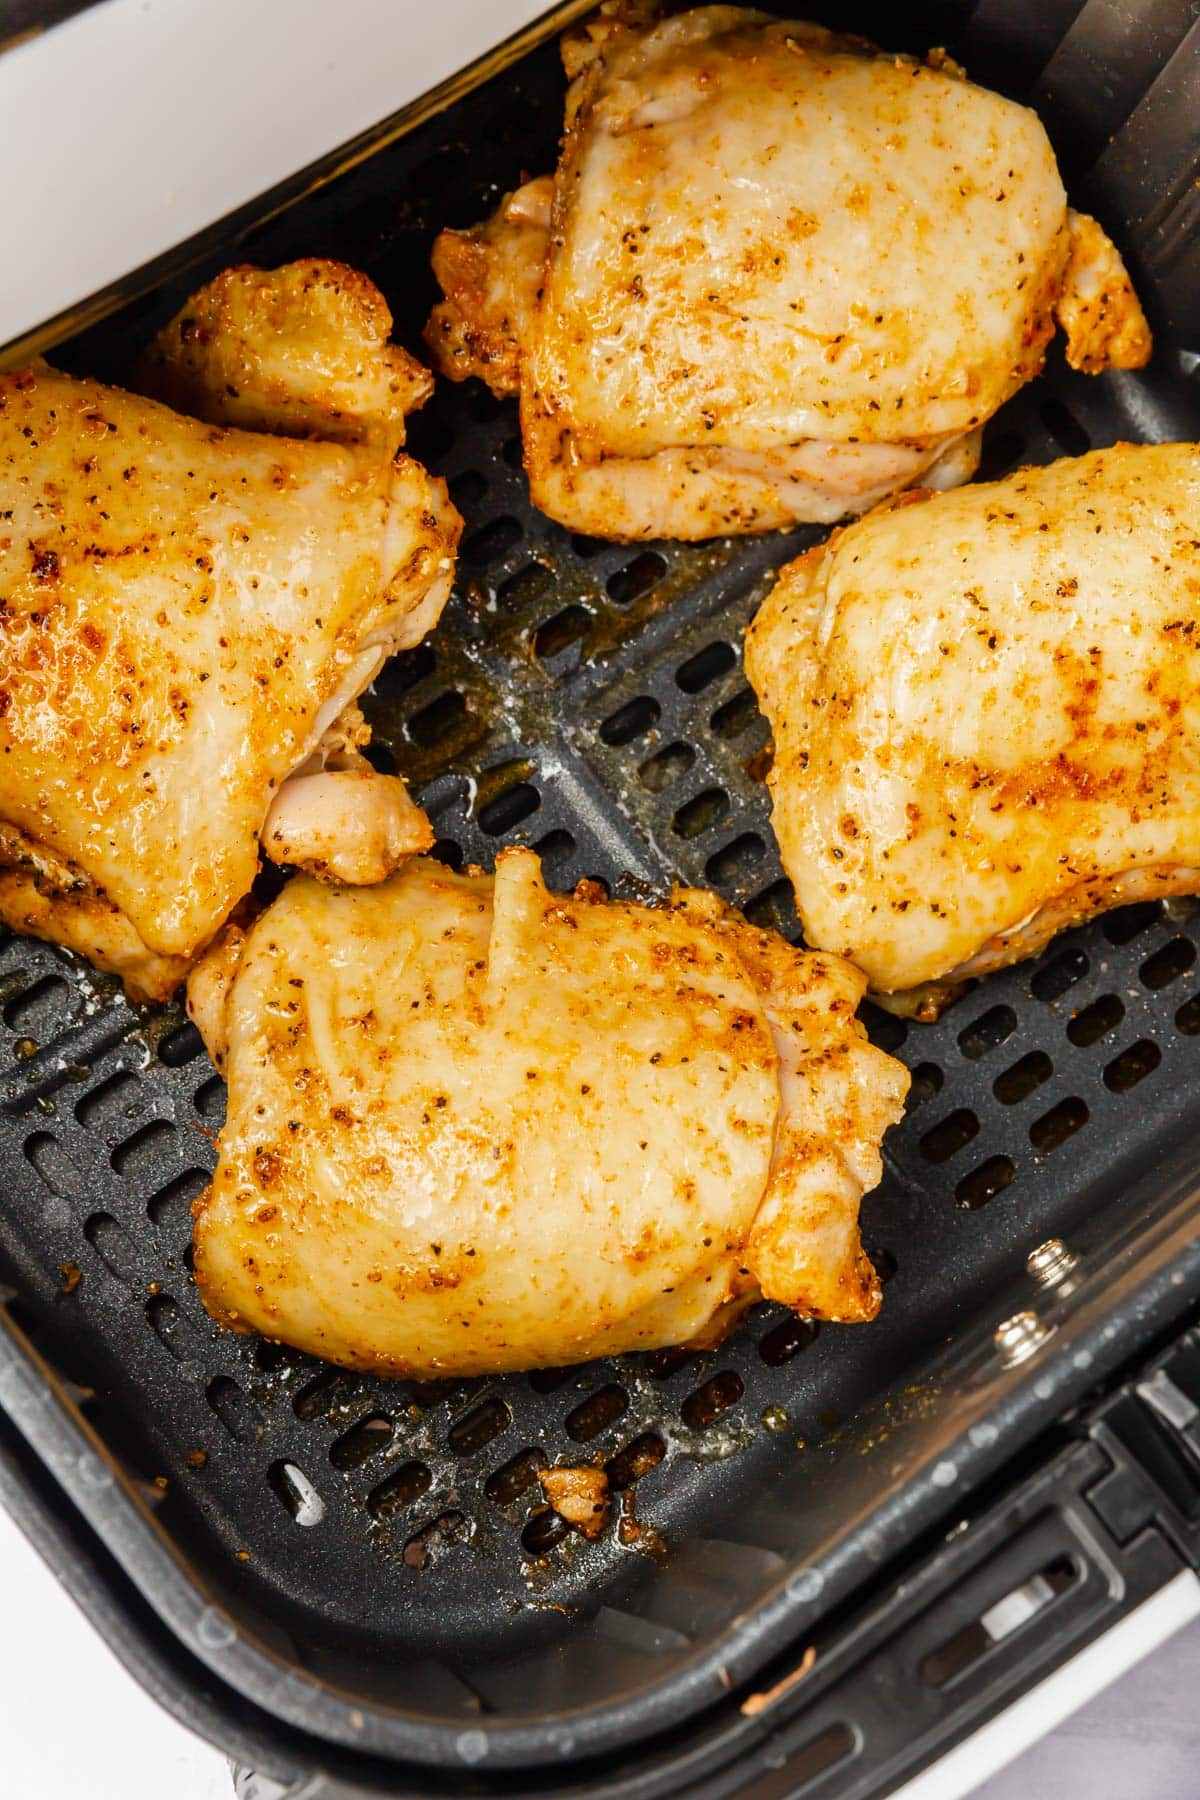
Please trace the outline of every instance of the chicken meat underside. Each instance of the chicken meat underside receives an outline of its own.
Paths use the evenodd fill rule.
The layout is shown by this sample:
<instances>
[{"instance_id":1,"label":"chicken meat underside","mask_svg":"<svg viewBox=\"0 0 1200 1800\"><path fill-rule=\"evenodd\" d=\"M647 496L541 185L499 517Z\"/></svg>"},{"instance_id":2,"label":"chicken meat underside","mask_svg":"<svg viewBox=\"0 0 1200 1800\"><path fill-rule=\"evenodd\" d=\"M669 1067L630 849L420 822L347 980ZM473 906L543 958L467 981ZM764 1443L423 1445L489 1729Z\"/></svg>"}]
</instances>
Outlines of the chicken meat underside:
<instances>
[{"instance_id":1,"label":"chicken meat underside","mask_svg":"<svg viewBox=\"0 0 1200 1800\"><path fill-rule=\"evenodd\" d=\"M611 17L568 44L568 126L557 174L526 183L481 227L439 235L433 265L445 293L425 332L437 368L456 380L477 374L501 394L519 393L526 462L534 502L570 528L609 538L711 536L844 518L915 482L952 487L975 472L981 424L1039 369L1058 314L1074 367L1142 366L1151 337L1118 253L1093 220L1069 212L1050 143L1034 112L970 83L944 56L923 65L820 30L740 8L712 5L642 28Z\"/></svg>"},{"instance_id":2,"label":"chicken meat underside","mask_svg":"<svg viewBox=\"0 0 1200 1800\"><path fill-rule=\"evenodd\" d=\"M387 311L373 313L375 340L355 345L367 415L363 446L316 443L205 424L150 400L38 366L0 379L0 745L0 917L13 928L63 943L122 976L134 997L164 998L252 885L260 850L333 879L380 880L404 854L429 847L433 832L396 777L377 775L361 752L370 735L354 702L390 653L417 643L436 622L449 591L460 522L439 481L392 448L404 429L397 396L412 398L386 341ZM332 364L313 350L308 307L326 309L341 273L336 265L298 265L282 272L234 271L212 287L242 294L239 417L266 430L291 427L288 410L306 390L315 409ZM287 402L279 397L287 305L299 349ZM256 415L252 330L259 323L268 367ZM269 298L258 315L247 297L256 281ZM354 399L335 381L343 422ZM385 389L397 409L384 430ZM207 318L206 290L191 304Z\"/></svg>"},{"instance_id":3,"label":"chicken meat underside","mask_svg":"<svg viewBox=\"0 0 1200 1800\"><path fill-rule=\"evenodd\" d=\"M494 878L415 859L375 888L336 888L299 876L245 934L233 925L192 975L188 1004L230 1086L214 1184L196 1204L195 1270L206 1304L221 1322L284 1340L334 1361L396 1375L491 1372L579 1361L614 1351L717 1339L760 1292L819 1318L870 1319L879 1307L879 1284L859 1242L858 1201L880 1178L879 1140L901 1111L908 1073L869 1043L854 1015L864 981L841 959L802 952L748 924L709 893L681 892L669 909L607 902L586 884L571 897L549 894L533 851L502 851Z\"/></svg>"},{"instance_id":4,"label":"chicken meat underside","mask_svg":"<svg viewBox=\"0 0 1200 1800\"><path fill-rule=\"evenodd\" d=\"M843 530L784 570L747 635L746 670L774 731L774 827L810 945L852 956L880 994L916 990L915 1004L932 1012L939 998L921 986L978 974L1034 953L1057 931L1111 905L1200 890L1200 446L1118 446L943 496L910 495Z\"/></svg>"}]
</instances>

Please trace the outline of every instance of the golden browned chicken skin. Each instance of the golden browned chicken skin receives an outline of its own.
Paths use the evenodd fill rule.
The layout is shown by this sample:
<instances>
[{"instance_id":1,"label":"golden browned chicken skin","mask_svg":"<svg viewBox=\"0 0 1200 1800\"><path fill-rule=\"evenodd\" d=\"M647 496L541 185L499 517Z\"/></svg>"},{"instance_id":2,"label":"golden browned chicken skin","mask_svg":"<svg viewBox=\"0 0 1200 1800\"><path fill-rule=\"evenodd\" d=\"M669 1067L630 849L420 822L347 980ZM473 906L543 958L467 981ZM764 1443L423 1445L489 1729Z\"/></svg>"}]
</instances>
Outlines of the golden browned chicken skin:
<instances>
[{"instance_id":1,"label":"golden browned chicken skin","mask_svg":"<svg viewBox=\"0 0 1200 1800\"><path fill-rule=\"evenodd\" d=\"M390 456L405 442L405 418L427 401L434 385L428 370L391 341L392 317L381 293L368 278L344 264L324 259L303 259L269 271L245 264L226 270L192 296L157 337L138 366L136 387L180 412L211 423L369 447Z\"/></svg>"},{"instance_id":2,"label":"golden browned chicken skin","mask_svg":"<svg viewBox=\"0 0 1200 1800\"><path fill-rule=\"evenodd\" d=\"M511 1370L678 1342L715 1341L760 1293L816 1317L860 1321L878 1311L880 1287L858 1236L859 1197L880 1179L879 1140L901 1110L908 1072L870 1045L854 1016L864 980L841 959L797 951L700 892L680 892L669 909L608 902L588 885L567 898L546 891L534 852L503 851L494 878L415 859L378 887L337 889L298 876L245 934L234 928L192 975L188 1004L230 1088L214 1183L196 1205L195 1270L203 1297L216 1318L356 1367L414 1376Z\"/></svg>"},{"instance_id":3,"label":"golden browned chicken skin","mask_svg":"<svg viewBox=\"0 0 1200 1800\"><path fill-rule=\"evenodd\" d=\"M563 45L571 85L558 172L526 183L482 227L441 233L432 260L445 294L425 332L437 369L455 379L479 375L499 394L519 393L526 466L535 503L570 528L610 538L703 537L844 518L917 481L949 488L974 473L981 424L1040 368L1057 316L1068 332L1068 359L1085 370L1143 365L1151 337L1118 253L1094 220L1069 212L1051 147L1034 112L970 83L947 57L901 58L816 27L733 6L706 6L659 21L640 3L611 6Z\"/></svg>"},{"instance_id":4,"label":"golden browned chicken skin","mask_svg":"<svg viewBox=\"0 0 1200 1800\"><path fill-rule=\"evenodd\" d=\"M369 734L353 702L391 652L417 643L436 621L449 591L460 523L441 484L410 459L380 445L381 422L368 419L362 446L309 442L204 424L148 399L38 366L0 379L0 917L13 928L65 944L121 976L136 999L168 995L253 882L260 850L336 879L378 880L433 836L399 779L375 774L361 753ZM274 372L258 399L257 424L282 422L275 380L288 355L273 339L286 320L272 307L261 364ZM299 345L311 342L305 309L330 289L285 283ZM294 367L290 404L320 388L307 347ZM255 413L255 370L243 337L240 415Z\"/></svg>"},{"instance_id":5,"label":"golden browned chicken skin","mask_svg":"<svg viewBox=\"0 0 1200 1800\"><path fill-rule=\"evenodd\" d=\"M943 496L910 495L850 526L784 570L747 635L746 670L772 725L774 826L810 944L852 957L881 995L907 995L907 1009L933 1015L950 984L1033 954L1057 931L1111 906L1200 888L1200 445L1118 446Z\"/></svg>"}]
</instances>

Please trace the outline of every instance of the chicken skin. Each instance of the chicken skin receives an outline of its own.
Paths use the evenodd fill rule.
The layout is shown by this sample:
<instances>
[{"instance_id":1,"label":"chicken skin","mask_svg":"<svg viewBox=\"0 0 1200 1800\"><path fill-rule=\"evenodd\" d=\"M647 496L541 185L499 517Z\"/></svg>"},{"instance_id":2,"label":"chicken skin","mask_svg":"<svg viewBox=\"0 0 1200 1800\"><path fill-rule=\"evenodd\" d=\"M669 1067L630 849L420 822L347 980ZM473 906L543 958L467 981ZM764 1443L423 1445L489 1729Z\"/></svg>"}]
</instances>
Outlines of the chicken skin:
<instances>
[{"instance_id":1,"label":"chicken skin","mask_svg":"<svg viewBox=\"0 0 1200 1800\"><path fill-rule=\"evenodd\" d=\"M970 83L944 55L923 64L820 29L732 6L709 6L647 24L645 7L624 5L567 40L567 130L558 171L511 194L484 226L440 234L432 260L445 294L425 332L437 369L454 379L480 375L499 394L519 393L526 466L535 503L570 529L619 540L658 536L694 539L845 518L912 484L952 487L975 472L981 424L1040 368L1058 316L1068 331L1068 359L1086 370L1143 365L1151 337L1118 253L1093 220L1070 213L1047 136L1034 112Z\"/></svg>"},{"instance_id":2,"label":"chicken skin","mask_svg":"<svg viewBox=\"0 0 1200 1800\"><path fill-rule=\"evenodd\" d=\"M747 635L746 668L774 731L773 822L810 945L851 956L880 995L908 994L908 1009L932 1016L950 983L1032 955L1056 932L1113 905L1200 889L1200 445L1118 446L943 496L910 495L846 528L784 570Z\"/></svg>"},{"instance_id":3,"label":"chicken skin","mask_svg":"<svg viewBox=\"0 0 1200 1800\"><path fill-rule=\"evenodd\" d=\"M0 379L0 917L13 928L63 943L122 976L133 998L164 998L252 885L263 831L267 853L332 877L377 880L433 836L397 778L376 775L361 754L369 734L353 702L392 652L417 643L436 622L449 591L460 523L439 481L388 448L297 441L205 424L135 395L39 366ZM251 408L253 382L247 378L241 410Z\"/></svg>"},{"instance_id":4,"label":"chicken skin","mask_svg":"<svg viewBox=\"0 0 1200 1800\"><path fill-rule=\"evenodd\" d=\"M700 892L680 891L668 909L609 902L589 883L567 898L547 892L533 851L502 851L494 877L415 859L374 888L332 888L298 876L246 933L233 925L191 976L188 1005L230 1087L214 1183L195 1205L195 1272L213 1316L351 1366L404 1376L501 1372L680 1342L714 1342L760 1293L813 1316L853 1321L875 1316L880 1286L858 1238L858 1200L880 1177L879 1140L901 1110L908 1072L870 1044L854 1016L864 980L842 959L797 951Z\"/></svg>"},{"instance_id":5,"label":"chicken skin","mask_svg":"<svg viewBox=\"0 0 1200 1800\"><path fill-rule=\"evenodd\" d=\"M393 320L382 295L369 279L342 263L307 258L270 271L245 264L226 270L194 295L159 334L139 364L137 390L204 422L340 443L366 445L390 457L405 442L405 417L427 401L434 387L429 371L390 340Z\"/></svg>"}]
</instances>

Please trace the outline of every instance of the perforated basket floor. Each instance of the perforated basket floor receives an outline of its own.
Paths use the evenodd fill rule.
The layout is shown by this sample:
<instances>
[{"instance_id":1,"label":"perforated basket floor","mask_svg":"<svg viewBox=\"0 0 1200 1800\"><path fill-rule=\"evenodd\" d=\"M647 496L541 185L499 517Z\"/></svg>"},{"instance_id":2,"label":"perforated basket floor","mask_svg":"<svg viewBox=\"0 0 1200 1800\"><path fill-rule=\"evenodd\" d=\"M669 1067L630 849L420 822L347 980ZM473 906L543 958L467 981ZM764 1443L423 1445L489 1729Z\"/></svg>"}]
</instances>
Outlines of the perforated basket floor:
<instances>
[{"instance_id":1,"label":"perforated basket floor","mask_svg":"<svg viewBox=\"0 0 1200 1800\"><path fill-rule=\"evenodd\" d=\"M159 1527L193 1570L289 1666L437 1718L532 1713L578 1700L520 1648L589 1632L592 1704L685 1660L799 1559L814 1573L820 1547L804 1541L807 1467L827 1519L840 1442L870 1445L850 1424L900 1386L919 1394L931 1356L1021 1279L1026 1252L1053 1234L1083 1248L1126 1171L1150 1169L1191 1130L1200 1062L1200 913L1129 908L1057 941L1040 960L980 985L933 1026L908 1027L867 1008L872 1034L914 1070L910 1115L888 1140L886 1181L865 1206L865 1235L887 1284L883 1318L869 1329L817 1328L761 1307L717 1354L659 1354L505 1380L414 1386L341 1373L281 1348L220 1333L202 1312L189 1271L189 1207L211 1170L225 1091L178 1011L138 1017L67 954L11 937L0 945L0 1266L17 1320L74 1383L105 1446L140 1480ZM817 532L708 546L623 548L571 537L528 507L514 411L476 385L442 386L411 432L411 450L445 476L467 523L455 596L432 639L387 666L368 702L379 763L410 778L434 818L444 859L489 865L502 844L533 844L553 886L595 876L619 893L664 892L673 877L713 885L756 920L796 934L762 786L767 734L741 671L741 635L775 568ZM562 97L555 57L547 49L216 259L274 262L299 253L342 256L380 282L411 345L432 296L426 250L437 225L475 220L524 172L551 165ZM1089 381L1054 365L988 428L985 474L1124 438L1200 436L1198 411L1177 372ZM537 1469L564 1458L606 1466L620 1505L603 1539L587 1546L541 1506ZM179 300L180 286L156 294L64 351L59 360L112 377Z\"/></svg>"}]
</instances>

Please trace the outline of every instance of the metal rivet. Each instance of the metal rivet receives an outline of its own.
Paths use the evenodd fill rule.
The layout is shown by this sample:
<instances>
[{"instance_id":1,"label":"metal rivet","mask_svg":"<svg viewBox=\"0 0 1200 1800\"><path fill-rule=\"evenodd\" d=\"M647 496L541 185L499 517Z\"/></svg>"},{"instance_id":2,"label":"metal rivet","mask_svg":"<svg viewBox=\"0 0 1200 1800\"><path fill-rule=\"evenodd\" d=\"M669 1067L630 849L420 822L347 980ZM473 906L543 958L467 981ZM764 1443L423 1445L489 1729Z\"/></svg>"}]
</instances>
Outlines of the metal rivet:
<instances>
[{"instance_id":1,"label":"metal rivet","mask_svg":"<svg viewBox=\"0 0 1200 1800\"><path fill-rule=\"evenodd\" d=\"M1059 1284L1077 1268L1078 1260L1061 1239L1051 1237L1028 1254L1026 1265L1028 1273L1044 1286L1051 1287Z\"/></svg>"},{"instance_id":2,"label":"metal rivet","mask_svg":"<svg viewBox=\"0 0 1200 1800\"><path fill-rule=\"evenodd\" d=\"M1006 1367L1014 1367L1031 1357L1052 1334L1054 1328L1046 1325L1033 1311L1024 1310L999 1324L994 1334L994 1341Z\"/></svg>"}]
</instances>

